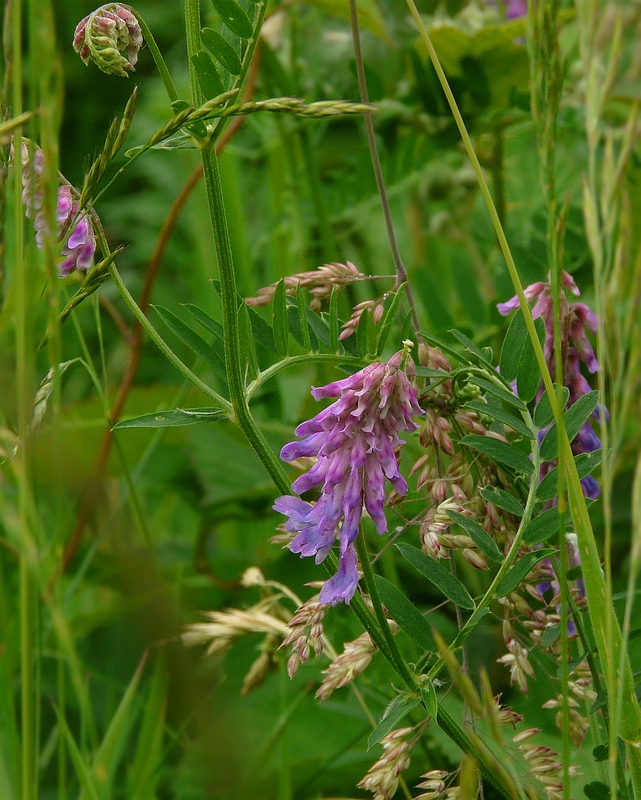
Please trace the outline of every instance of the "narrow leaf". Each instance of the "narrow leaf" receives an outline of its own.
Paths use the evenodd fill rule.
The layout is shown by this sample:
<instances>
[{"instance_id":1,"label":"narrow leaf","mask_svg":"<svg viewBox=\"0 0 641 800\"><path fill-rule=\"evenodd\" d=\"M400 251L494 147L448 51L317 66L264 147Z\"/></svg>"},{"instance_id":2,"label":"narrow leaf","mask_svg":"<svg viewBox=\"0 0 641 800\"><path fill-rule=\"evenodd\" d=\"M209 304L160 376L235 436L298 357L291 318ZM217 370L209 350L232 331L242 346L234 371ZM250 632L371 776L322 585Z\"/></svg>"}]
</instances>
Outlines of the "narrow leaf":
<instances>
[{"instance_id":1,"label":"narrow leaf","mask_svg":"<svg viewBox=\"0 0 641 800\"><path fill-rule=\"evenodd\" d=\"M161 306L154 306L154 308L165 324L190 350L198 356L220 376L226 381L226 372L224 362L214 348L173 313L169 310Z\"/></svg>"},{"instance_id":2,"label":"narrow leaf","mask_svg":"<svg viewBox=\"0 0 641 800\"><path fill-rule=\"evenodd\" d=\"M408 598L392 584L381 576L375 575L375 581L381 600L394 620L413 642L423 651L434 649L434 641L430 625L425 618Z\"/></svg>"},{"instance_id":3,"label":"narrow leaf","mask_svg":"<svg viewBox=\"0 0 641 800\"><path fill-rule=\"evenodd\" d=\"M471 339L461 332L455 329L451 329L449 332L463 345L470 355L470 360L481 365L488 366L492 369L494 368L492 363L487 359L485 354L474 344Z\"/></svg>"},{"instance_id":4,"label":"narrow leaf","mask_svg":"<svg viewBox=\"0 0 641 800\"><path fill-rule=\"evenodd\" d=\"M99 796L97 788L94 783L94 779L77 745L62 713L57 706L55 708L58 719L58 723L60 731L70 755L77 775L79 780L82 792L81 796L95 800L99 800Z\"/></svg>"},{"instance_id":5,"label":"narrow leaf","mask_svg":"<svg viewBox=\"0 0 641 800\"><path fill-rule=\"evenodd\" d=\"M275 343L273 329L263 317L250 306L243 302L247 311L247 318L250 324L249 329L254 340L269 350L278 354Z\"/></svg>"},{"instance_id":6,"label":"narrow leaf","mask_svg":"<svg viewBox=\"0 0 641 800\"><path fill-rule=\"evenodd\" d=\"M405 559L424 577L433 584L449 599L461 608L470 610L474 609L475 605L465 586L450 572L440 564L417 548L408 544L402 543L395 546Z\"/></svg>"},{"instance_id":7,"label":"narrow leaf","mask_svg":"<svg viewBox=\"0 0 641 800\"><path fill-rule=\"evenodd\" d=\"M528 335L523 344L519 360L517 375L517 393L520 399L527 403L534 399L536 395L541 381L541 377L532 342ZM545 328L543 320L539 318L533 321L540 341L544 340L545 332Z\"/></svg>"},{"instance_id":8,"label":"narrow leaf","mask_svg":"<svg viewBox=\"0 0 641 800\"><path fill-rule=\"evenodd\" d=\"M598 467L602 459L602 450L601 449L590 452L578 454L574 459L580 480L588 476L592 471ZM542 480L537 490L537 499L544 502L552 499L556 497L558 488L558 467L554 467Z\"/></svg>"},{"instance_id":9,"label":"narrow leaf","mask_svg":"<svg viewBox=\"0 0 641 800\"><path fill-rule=\"evenodd\" d=\"M533 469L533 465L529 458L521 451L512 445L489 436L483 436L475 434L471 434L464 437L461 441L462 444L477 450L487 455L489 459L512 468L517 471L532 475Z\"/></svg>"},{"instance_id":10,"label":"narrow leaf","mask_svg":"<svg viewBox=\"0 0 641 800\"><path fill-rule=\"evenodd\" d=\"M481 496L488 502L518 517L522 517L524 513L524 509L520 503L509 493L502 489L489 485L480 490Z\"/></svg>"},{"instance_id":11,"label":"narrow leaf","mask_svg":"<svg viewBox=\"0 0 641 800\"><path fill-rule=\"evenodd\" d=\"M303 342L303 346L306 352L311 352L312 348L309 327L306 310L307 306L305 299L303 288L298 284L296 291L297 310L299 318L300 329Z\"/></svg>"},{"instance_id":12,"label":"narrow leaf","mask_svg":"<svg viewBox=\"0 0 641 800\"><path fill-rule=\"evenodd\" d=\"M207 422L217 421L225 418L225 414L218 409L209 408L182 409L178 408L170 411L161 411L127 419L116 424L113 429L138 428L161 428L185 426Z\"/></svg>"},{"instance_id":13,"label":"narrow leaf","mask_svg":"<svg viewBox=\"0 0 641 800\"><path fill-rule=\"evenodd\" d=\"M253 34L253 26L248 16L245 12L235 0L212 0L214 6L224 24L234 33L238 36L244 39L250 39Z\"/></svg>"},{"instance_id":14,"label":"narrow leaf","mask_svg":"<svg viewBox=\"0 0 641 800\"><path fill-rule=\"evenodd\" d=\"M381 327L377 337L376 346L376 356L380 357L385 346L390 332L395 320L404 289L403 284L394 294L381 324Z\"/></svg>"},{"instance_id":15,"label":"narrow leaf","mask_svg":"<svg viewBox=\"0 0 641 800\"><path fill-rule=\"evenodd\" d=\"M251 309L245 302L241 302L238 311L239 334L241 353L241 358L248 367L248 377L255 377L259 372L258 362L255 345L255 332L250 315ZM261 319L256 313L256 318Z\"/></svg>"},{"instance_id":16,"label":"narrow leaf","mask_svg":"<svg viewBox=\"0 0 641 800\"><path fill-rule=\"evenodd\" d=\"M551 424L554 420L554 415L547 392L545 392L536 406L534 411L533 418L535 425L538 429L544 428ZM562 409L565 409L570 393L568 388L564 386L562 390ZM556 383L554 386L556 394Z\"/></svg>"},{"instance_id":17,"label":"narrow leaf","mask_svg":"<svg viewBox=\"0 0 641 800\"><path fill-rule=\"evenodd\" d=\"M546 541L559 531L560 524L558 508L552 508L532 519L525 529L523 535L523 541L525 545L532 546L540 544Z\"/></svg>"},{"instance_id":18,"label":"narrow leaf","mask_svg":"<svg viewBox=\"0 0 641 800\"><path fill-rule=\"evenodd\" d=\"M334 352L338 352L339 348L339 332L338 301L338 291L337 287L333 287L331 292L329 310L330 349Z\"/></svg>"},{"instance_id":19,"label":"narrow leaf","mask_svg":"<svg viewBox=\"0 0 641 800\"><path fill-rule=\"evenodd\" d=\"M468 364L472 363L466 355L460 353L448 344L426 332L421 331L419 334L421 338L425 339L426 341L442 350L446 353L452 356L459 362Z\"/></svg>"},{"instance_id":20,"label":"narrow leaf","mask_svg":"<svg viewBox=\"0 0 641 800\"><path fill-rule=\"evenodd\" d=\"M202 41L205 46L226 70L233 75L239 75L241 71L241 63L238 55L230 43L212 28L204 28L201 32Z\"/></svg>"},{"instance_id":21,"label":"narrow leaf","mask_svg":"<svg viewBox=\"0 0 641 800\"><path fill-rule=\"evenodd\" d=\"M209 100L223 93L225 89L222 79L214 61L206 51L201 50L192 56L192 62L201 88L206 99Z\"/></svg>"},{"instance_id":22,"label":"narrow leaf","mask_svg":"<svg viewBox=\"0 0 641 800\"><path fill-rule=\"evenodd\" d=\"M564 414L564 422L569 440L571 443L595 410L599 401L599 391L592 391L578 399ZM541 445L541 460L546 461L551 460L557 457L558 443L556 424L553 424L545 436Z\"/></svg>"},{"instance_id":23,"label":"narrow leaf","mask_svg":"<svg viewBox=\"0 0 641 800\"><path fill-rule=\"evenodd\" d=\"M514 316L511 321L504 339L500 357L500 371L501 375L506 381L511 382L516 379L523 345L527 337L527 330L522 312L519 310Z\"/></svg>"},{"instance_id":24,"label":"narrow leaf","mask_svg":"<svg viewBox=\"0 0 641 800\"><path fill-rule=\"evenodd\" d=\"M497 420L517 432L521 434L529 439L533 439L536 434L521 420L515 416L505 411L499 406L479 401L469 401L464 407Z\"/></svg>"},{"instance_id":25,"label":"narrow leaf","mask_svg":"<svg viewBox=\"0 0 641 800\"><path fill-rule=\"evenodd\" d=\"M365 359L369 352L370 325L371 317L369 309L365 309L360 317L358 326L356 330L356 339L358 356Z\"/></svg>"},{"instance_id":26,"label":"narrow leaf","mask_svg":"<svg viewBox=\"0 0 641 800\"><path fill-rule=\"evenodd\" d=\"M212 333L222 342L224 337L222 325L197 306L190 304L184 304L183 307L207 330Z\"/></svg>"},{"instance_id":27,"label":"narrow leaf","mask_svg":"<svg viewBox=\"0 0 641 800\"><path fill-rule=\"evenodd\" d=\"M273 307L272 324L275 347L279 355L285 357L288 353L288 346L289 324L287 315L286 294L285 280L281 280L276 287L273 300Z\"/></svg>"},{"instance_id":28,"label":"narrow leaf","mask_svg":"<svg viewBox=\"0 0 641 800\"><path fill-rule=\"evenodd\" d=\"M516 395L492 382L471 374L468 378L469 382L473 383L493 395L497 397L508 404L513 406L522 411L527 410L527 406Z\"/></svg>"},{"instance_id":29,"label":"narrow leaf","mask_svg":"<svg viewBox=\"0 0 641 800\"><path fill-rule=\"evenodd\" d=\"M420 698L416 698L405 695L399 695L392 700L386 708L377 726L370 735L368 741L368 749L378 743L389 733L397 728L400 721L421 703Z\"/></svg>"},{"instance_id":30,"label":"narrow leaf","mask_svg":"<svg viewBox=\"0 0 641 800\"><path fill-rule=\"evenodd\" d=\"M331 350L331 340L328 323L324 319L307 307L307 316L310 327L320 343L322 343L327 349Z\"/></svg>"},{"instance_id":31,"label":"narrow leaf","mask_svg":"<svg viewBox=\"0 0 641 800\"><path fill-rule=\"evenodd\" d=\"M428 713L434 719L436 719L438 715L438 700L433 683L424 675L421 682L421 691L423 702Z\"/></svg>"},{"instance_id":32,"label":"narrow leaf","mask_svg":"<svg viewBox=\"0 0 641 800\"><path fill-rule=\"evenodd\" d=\"M131 767L127 777L127 797L134 798L141 796L155 796L154 787L158 780L162 752L163 728L166 706L166 696L169 678L163 659L157 658L151 684L144 705L143 717L135 745Z\"/></svg>"},{"instance_id":33,"label":"narrow leaf","mask_svg":"<svg viewBox=\"0 0 641 800\"><path fill-rule=\"evenodd\" d=\"M515 590L538 562L553 555L556 551L553 549L542 549L527 554L507 573L496 588L496 598L503 597Z\"/></svg>"},{"instance_id":34,"label":"narrow leaf","mask_svg":"<svg viewBox=\"0 0 641 800\"><path fill-rule=\"evenodd\" d=\"M504 560L504 556L499 550L495 542L487 533L480 524L466 516L451 510L446 511L452 520L464 529L480 550L492 561L496 563L500 563Z\"/></svg>"}]
</instances>

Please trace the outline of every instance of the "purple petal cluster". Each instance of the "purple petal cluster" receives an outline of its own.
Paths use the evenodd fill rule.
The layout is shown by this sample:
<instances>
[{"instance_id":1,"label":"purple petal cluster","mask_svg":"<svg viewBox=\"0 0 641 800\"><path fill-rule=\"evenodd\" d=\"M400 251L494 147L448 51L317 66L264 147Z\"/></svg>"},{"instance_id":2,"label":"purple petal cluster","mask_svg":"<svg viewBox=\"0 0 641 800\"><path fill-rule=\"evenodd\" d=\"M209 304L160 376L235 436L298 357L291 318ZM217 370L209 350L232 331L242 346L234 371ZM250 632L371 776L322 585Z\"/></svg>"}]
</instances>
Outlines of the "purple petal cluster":
<instances>
[{"instance_id":1,"label":"purple petal cluster","mask_svg":"<svg viewBox=\"0 0 641 800\"><path fill-rule=\"evenodd\" d=\"M90 220L86 213L77 219L79 204L73 198L71 190L67 184L62 184L58 190L56 217L58 238L65 241L61 253L63 259L59 266L59 273L62 278L77 269L86 270L92 266L96 247L95 234ZM44 165L44 153L39 148L35 151L31 165L27 146L23 143L22 154L23 172L22 176L23 192L22 197L28 219L33 219L37 246L42 250L47 229L47 222L45 217L41 187Z\"/></svg>"},{"instance_id":2,"label":"purple petal cluster","mask_svg":"<svg viewBox=\"0 0 641 800\"><path fill-rule=\"evenodd\" d=\"M321 486L321 495L315 503L306 502L297 496L282 496L275 501L274 509L287 516L286 529L296 535L288 547L303 557L314 556L317 564L324 560L339 537L339 571L323 585L319 600L325 604L349 603L358 585L357 557L354 546L364 508L373 520L379 535L388 530L384 510L386 478L400 495L407 492L407 483L400 473L395 449L403 443L398 433L415 431L418 427L411 418L423 414L403 366L404 352L398 352L386 363L373 363L352 376L312 390L313 399L338 398L312 419L299 425L295 433L304 440L288 444L281 450L281 458L288 462L303 457L317 458L313 467L294 482L292 488L298 495Z\"/></svg>"},{"instance_id":3,"label":"purple petal cluster","mask_svg":"<svg viewBox=\"0 0 641 800\"><path fill-rule=\"evenodd\" d=\"M565 291L560 294L560 326L564 368L564 384L569 390L569 407L592 389L581 371L580 364L584 364L590 374L599 370L599 365L587 333L597 334L597 318L593 311L582 302L568 301ZM536 301L532 311L533 318L541 317L545 325L545 357L552 376L555 372L554 331L554 312L550 281L533 283L523 291L528 302ZM601 442L587 420L572 443L572 450L575 455L596 450L601 447ZM593 499L599 496L599 486L591 475L582 480L584 494ZM562 287L574 297L580 297L580 292L571 275L563 271ZM505 303L498 304L497 309L504 317L520 306L516 295ZM607 416L607 409L599 403L593 415L598 420L603 413ZM553 462L542 465L542 477L553 467ZM544 392L541 386L538 397Z\"/></svg>"},{"instance_id":4,"label":"purple petal cluster","mask_svg":"<svg viewBox=\"0 0 641 800\"><path fill-rule=\"evenodd\" d=\"M101 7L84 18L77 26L74 33L73 46L86 66L91 59L103 72L127 77L127 72L133 71L138 58L138 53L144 43L140 25L134 13L126 6L116 3L109 3Z\"/></svg>"}]
</instances>

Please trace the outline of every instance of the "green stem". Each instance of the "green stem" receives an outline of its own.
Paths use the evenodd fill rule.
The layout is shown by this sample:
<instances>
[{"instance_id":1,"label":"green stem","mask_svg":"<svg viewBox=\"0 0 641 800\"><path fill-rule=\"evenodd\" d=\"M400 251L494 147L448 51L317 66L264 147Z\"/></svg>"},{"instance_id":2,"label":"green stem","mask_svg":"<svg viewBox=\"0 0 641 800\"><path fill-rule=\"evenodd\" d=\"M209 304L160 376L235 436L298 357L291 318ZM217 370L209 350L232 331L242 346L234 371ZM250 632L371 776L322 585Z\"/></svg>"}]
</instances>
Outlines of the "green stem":
<instances>
[{"instance_id":1,"label":"green stem","mask_svg":"<svg viewBox=\"0 0 641 800\"><path fill-rule=\"evenodd\" d=\"M193 61L193 56L200 50L200 7L199 0L185 0L184 11L185 9L185 21L187 48L188 61L190 80L192 103L197 106L201 106L205 101L204 97Z\"/></svg>"},{"instance_id":2,"label":"green stem","mask_svg":"<svg viewBox=\"0 0 641 800\"><path fill-rule=\"evenodd\" d=\"M201 391L230 417L232 413L232 405L191 371L171 349L162 338L140 309L124 283L114 263L109 266L110 276L124 300L138 321L163 354L178 371L197 388Z\"/></svg>"},{"instance_id":3,"label":"green stem","mask_svg":"<svg viewBox=\"0 0 641 800\"><path fill-rule=\"evenodd\" d=\"M592 616L595 636L605 675L608 692L615 696L617 675L612 666L621 658L625 666L622 684L623 699L628 712L622 720L621 736L626 741L641 742L641 711L634 692L634 683L629 657L623 652L621 631L611 605L606 603L606 583L601 568L599 555L579 477L563 420L563 412L558 403L554 386L512 254L468 132L437 55L413 0L407 0L408 7L415 21L445 94L474 170L497 236L523 315L559 433L559 449L563 451L568 481L569 503L578 538L588 603Z\"/></svg>"},{"instance_id":4,"label":"green stem","mask_svg":"<svg viewBox=\"0 0 641 800\"><path fill-rule=\"evenodd\" d=\"M160 51L149 27L141 15L132 6L124 6L134 15L140 25L142 34L152 56L162 80L169 98L172 103L180 98L179 96L168 68Z\"/></svg>"},{"instance_id":5,"label":"green stem","mask_svg":"<svg viewBox=\"0 0 641 800\"><path fill-rule=\"evenodd\" d=\"M281 462L272 450L252 416L246 399L241 359L241 346L238 322L238 300L235 272L216 153L213 144L207 144L201 151L204 179L217 257L221 290L222 318L226 370L234 421L238 424L279 490L284 494L291 494L291 486Z\"/></svg>"},{"instance_id":6,"label":"green stem","mask_svg":"<svg viewBox=\"0 0 641 800\"><path fill-rule=\"evenodd\" d=\"M246 396L249 400L262 385L277 374L291 366L319 363L349 364L353 366L364 367L365 363L362 359L354 358L350 356L334 354L335 353L323 353L309 354L294 356L288 356L260 372L252 382L246 387Z\"/></svg>"}]
</instances>

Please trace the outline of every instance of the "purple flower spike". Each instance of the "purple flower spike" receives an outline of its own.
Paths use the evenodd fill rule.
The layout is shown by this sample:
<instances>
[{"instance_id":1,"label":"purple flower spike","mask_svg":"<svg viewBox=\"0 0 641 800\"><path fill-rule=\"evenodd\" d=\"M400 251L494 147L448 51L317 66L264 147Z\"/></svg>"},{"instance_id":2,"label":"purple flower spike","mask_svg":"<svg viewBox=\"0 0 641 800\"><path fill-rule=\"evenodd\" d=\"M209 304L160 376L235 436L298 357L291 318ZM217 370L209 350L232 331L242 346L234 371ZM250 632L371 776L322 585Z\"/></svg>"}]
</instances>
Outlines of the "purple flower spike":
<instances>
[{"instance_id":1,"label":"purple flower spike","mask_svg":"<svg viewBox=\"0 0 641 800\"><path fill-rule=\"evenodd\" d=\"M291 486L298 494L322 486L321 495L314 505L294 496L282 496L275 501L274 509L288 517L285 528L296 535L290 545L290 550L304 557L314 556L317 564L325 559L338 537L339 543L339 568L337 574L325 582L320 597L322 603L334 605L340 602L350 603L358 583L357 556L354 548L364 508L371 517L380 535L388 531L384 511L386 477L398 493L405 494L408 486L400 473L395 449L403 443L398 433L415 431L418 426L411 418L423 414L402 363L408 354L406 350L396 353L387 363L373 363L350 377L311 390L315 399L338 398L312 419L299 425L295 432L304 440L287 444L281 451L281 458L287 462L302 457L316 457L316 463Z\"/></svg>"}]
</instances>

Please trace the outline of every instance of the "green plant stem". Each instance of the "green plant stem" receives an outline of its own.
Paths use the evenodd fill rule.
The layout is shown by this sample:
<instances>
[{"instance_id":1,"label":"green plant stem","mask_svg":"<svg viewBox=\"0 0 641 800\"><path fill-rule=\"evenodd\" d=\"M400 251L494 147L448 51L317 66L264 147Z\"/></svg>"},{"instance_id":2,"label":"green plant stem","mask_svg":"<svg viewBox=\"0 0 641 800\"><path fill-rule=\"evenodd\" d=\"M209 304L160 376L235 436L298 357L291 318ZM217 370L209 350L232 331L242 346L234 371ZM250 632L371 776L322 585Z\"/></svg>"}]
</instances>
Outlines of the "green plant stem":
<instances>
[{"instance_id":1,"label":"green plant stem","mask_svg":"<svg viewBox=\"0 0 641 800\"><path fill-rule=\"evenodd\" d=\"M192 103L197 106L202 105L205 101L204 97L193 61L193 56L200 50L200 5L199 0L185 0L184 6L188 61Z\"/></svg>"},{"instance_id":2,"label":"green plant stem","mask_svg":"<svg viewBox=\"0 0 641 800\"><path fill-rule=\"evenodd\" d=\"M109 267L110 274L118 290L133 314L149 336L172 365L188 380L230 417L232 413L232 405L191 371L171 349L162 338L140 309L124 283L114 262Z\"/></svg>"},{"instance_id":3,"label":"green plant stem","mask_svg":"<svg viewBox=\"0 0 641 800\"><path fill-rule=\"evenodd\" d=\"M148 47L162 80L171 103L179 99L179 96L168 68L160 51L149 27L141 15L132 6L125 6L136 18L140 26L143 37Z\"/></svg>"},{"instance_id":4,"label":"green plant stem","mask_svg":"<svg viewBox=\"0 0 641 800\"><path fill-rule=\"evenodd\" d=\"M213 144L208 144L201 150L204 180L217 256L221 291L222 317L226 371L233 413L233 421L238 424L279 490L285 494L291 493L291 486L281 462L272 450L252 416L246 399L241 359L241 346L238 322L238 301L235 272L216 153Z\"/></svg>"},{"instance_id":5,"label":"green plant stem","mask_svg":"<svg viewBox=\"0 0 641 800\"><path fill-rule=\"evenodd\" d=\"M365 366L366 362L360 359L349 356L332 353L318 353L316 354L306 354L298 356L288 356L260 372L252 382L246 387L246 396L249 400L263 384L282 371L292 366L313 364L317 363L346 364L361 368Z\"/></svg>"},{"instance_id":6,"label":"green plant stem","mask_svg":"<svg viewBox=\"0 0 641 800\"><path fill-rule=\"evenodd\" d=\"M622 720L621 737L633 743L641 742L641 711L634 692L634 681L629 659L623 650L621 632L612 607L606 600L606 582L601 569L600 559L579 477L563 421L563 413L558 403L554 386L515 264L486 181L461 114L437 55L413 0L406 1L420 33L447 99L474 170L497 236L521 309L559 432L559 447L565 457L570 509L577 534L588 604L592 615L595 636L609 692L615 697L618 676L612 666L622 659L625 666L621 687L623 701L628 712Z\"/></svg>"}]
</instances>

